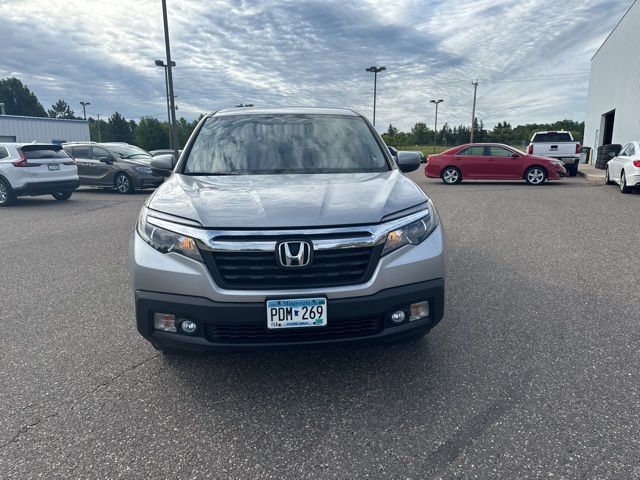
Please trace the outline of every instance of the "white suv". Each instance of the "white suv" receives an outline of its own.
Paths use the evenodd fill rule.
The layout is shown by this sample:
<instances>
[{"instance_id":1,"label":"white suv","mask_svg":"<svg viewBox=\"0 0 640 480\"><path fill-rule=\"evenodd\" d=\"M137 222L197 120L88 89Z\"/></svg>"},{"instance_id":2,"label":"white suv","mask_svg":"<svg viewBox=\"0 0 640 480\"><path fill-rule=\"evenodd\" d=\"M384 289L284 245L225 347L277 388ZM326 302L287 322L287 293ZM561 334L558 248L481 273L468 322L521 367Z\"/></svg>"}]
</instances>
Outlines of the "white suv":
<instances>
[{"instance_id":1,"label":"white suv","mask_svg":"<svg viewBox=\"0 0 640 480\"><path fill-rule=\"evenodd\" d=\"M60 145L31 143L0 143L0 207L11 205L17 196L31 196L51 194L56 200L64 201L70 198L73 191L80 185L75 160L66 153Z\"/></svg>"}]
</instances>

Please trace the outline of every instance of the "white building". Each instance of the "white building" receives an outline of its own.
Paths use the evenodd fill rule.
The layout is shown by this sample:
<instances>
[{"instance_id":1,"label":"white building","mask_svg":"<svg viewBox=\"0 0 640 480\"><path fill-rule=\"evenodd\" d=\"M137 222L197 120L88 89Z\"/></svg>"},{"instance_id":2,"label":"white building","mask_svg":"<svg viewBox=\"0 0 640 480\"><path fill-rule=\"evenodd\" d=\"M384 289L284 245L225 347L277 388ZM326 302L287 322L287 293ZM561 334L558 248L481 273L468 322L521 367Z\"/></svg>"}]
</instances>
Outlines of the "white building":
<instances>
[{"instance_id":1,"label":"white building","mask_svg":"<svg viewBox=\"0 0 640 480\"><path fill-rule=\"evenodd\" d=\"M31 117L7 115L0 115L0 142L39 142L60 144L70 141L86 141L90 140L89 126L88 121L82 120L57 119L42 117Z\"/></svg>"},{"instance_id":2,"label":"white building","mask_svg":"<svg viewBox=\"0 0 640 480\"><path fill-rule=\"evenodd\" d=\"M633 140L640 141L640 0L635 0L592 58L589 85L587 115L585 120L584 145L594 148L608 144L625 144Z\"/></svg>"}]
</instances>

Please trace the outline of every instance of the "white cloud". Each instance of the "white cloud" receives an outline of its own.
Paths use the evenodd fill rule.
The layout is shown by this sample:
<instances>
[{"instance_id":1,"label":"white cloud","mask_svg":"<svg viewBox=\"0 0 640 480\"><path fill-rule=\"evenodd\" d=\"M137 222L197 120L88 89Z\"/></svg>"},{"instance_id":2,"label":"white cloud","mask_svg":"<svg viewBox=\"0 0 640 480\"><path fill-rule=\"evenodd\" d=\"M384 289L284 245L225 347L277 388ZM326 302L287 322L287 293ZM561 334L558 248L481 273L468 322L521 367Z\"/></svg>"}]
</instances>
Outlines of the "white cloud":
<instances>
[{"instance_id":1,"label":"white cloud","mask_svg":"<svg viewBox=\"0 0 640 480\"><path fill-rule=\"evenodd\" d=\"M627 7L627 1L606 0L554 2L550 0L381 1L348 2L331 0L231 1L206 2L168 0L173 58L178 65L174 72L180 114L192 119L200 113L240 103L264 105L326 105L351 107L371 115L373 77L363 69L372 64L383 64L389 69L379 76L378 127L392 123L405 130L418 121L432 122L433 110L429 98L443 98L438 123L468 124L473 91L470 81L479 78L477 115L490 125L505 119L513 124L570 118L583 119L587 90L586 83L590 57ZM16 74L34 90L46 108L61 97L74 106L81 100L91 101L90 111L108 114L117 110L130 119L150 114L165 118L164 76L153 60L164 57L161 2L153 0L54 0L3 0L0 6L4 37L0 78Z\"/></svg>"}]
</instances>

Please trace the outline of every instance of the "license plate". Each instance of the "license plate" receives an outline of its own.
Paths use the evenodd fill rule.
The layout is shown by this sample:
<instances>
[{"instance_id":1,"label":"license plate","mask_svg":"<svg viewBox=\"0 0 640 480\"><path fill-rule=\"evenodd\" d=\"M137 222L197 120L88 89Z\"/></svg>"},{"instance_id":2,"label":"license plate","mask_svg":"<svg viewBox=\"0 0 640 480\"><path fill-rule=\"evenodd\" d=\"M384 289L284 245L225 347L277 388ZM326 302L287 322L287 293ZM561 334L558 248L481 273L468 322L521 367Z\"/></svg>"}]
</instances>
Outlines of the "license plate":
<instances>
[{"instance_id":1,"label":"license plate","mask_svg":"<svg viewBox=\"0 0 640 480\"><path fill-rule=\"evenodd\" d=\"M48 169L51 171L55 171L60 170L60 165L58 164L48 164Z\"/></svg>"},{"instance_id":2,"label":"license plate","mask_svg":"<svg viewBox=\"0 0 640 480\"><path fill-rule=\"evenodd\" d=\"M266 304L267 318L267 325L268 329L294 328L305 327L321 327L327 325L327 302L326 298L318 298L292 299L272 300L268 300Z\"/></svg>"}]
</instances>

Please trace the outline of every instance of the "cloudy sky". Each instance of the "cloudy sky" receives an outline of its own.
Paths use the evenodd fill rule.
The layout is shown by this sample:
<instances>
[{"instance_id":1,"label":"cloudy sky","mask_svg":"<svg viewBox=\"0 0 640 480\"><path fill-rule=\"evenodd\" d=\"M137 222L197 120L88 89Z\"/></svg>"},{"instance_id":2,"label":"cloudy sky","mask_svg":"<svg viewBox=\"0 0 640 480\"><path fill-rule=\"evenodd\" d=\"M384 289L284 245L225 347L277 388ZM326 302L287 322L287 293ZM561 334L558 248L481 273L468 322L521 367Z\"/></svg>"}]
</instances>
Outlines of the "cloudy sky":
<instances>
[{"instance_id":1,"label":"cloudy sky","mask_svg":"<svg viewBox=\"0 0 640 480\"><path fill-rule=\"evenodd\" d=\"M168 0L172 56L177 63L174 80L179 115L192 119L204 112L239 104L348 106L372 117L373 77L364 67L384 64L388 70L378 76L377 128L385 130L390 122L404 130L421 120L433 125L432 97L445 99L439 110L439 124L469 124L475 78L479 80L477 114L489 127L505 119L513 124L584 118L591 57L633 0L338 0L254 0ZM164 57L161 1L153 0L0 0L2 47L0 55L0 77L17 76L33 90L46 108L61 97L81 114L80 100L91 101L88 112L108 115L117 110L133 120L148 115L166 119L164 74L153 62Z\"/></svg>"}]
</instances>

